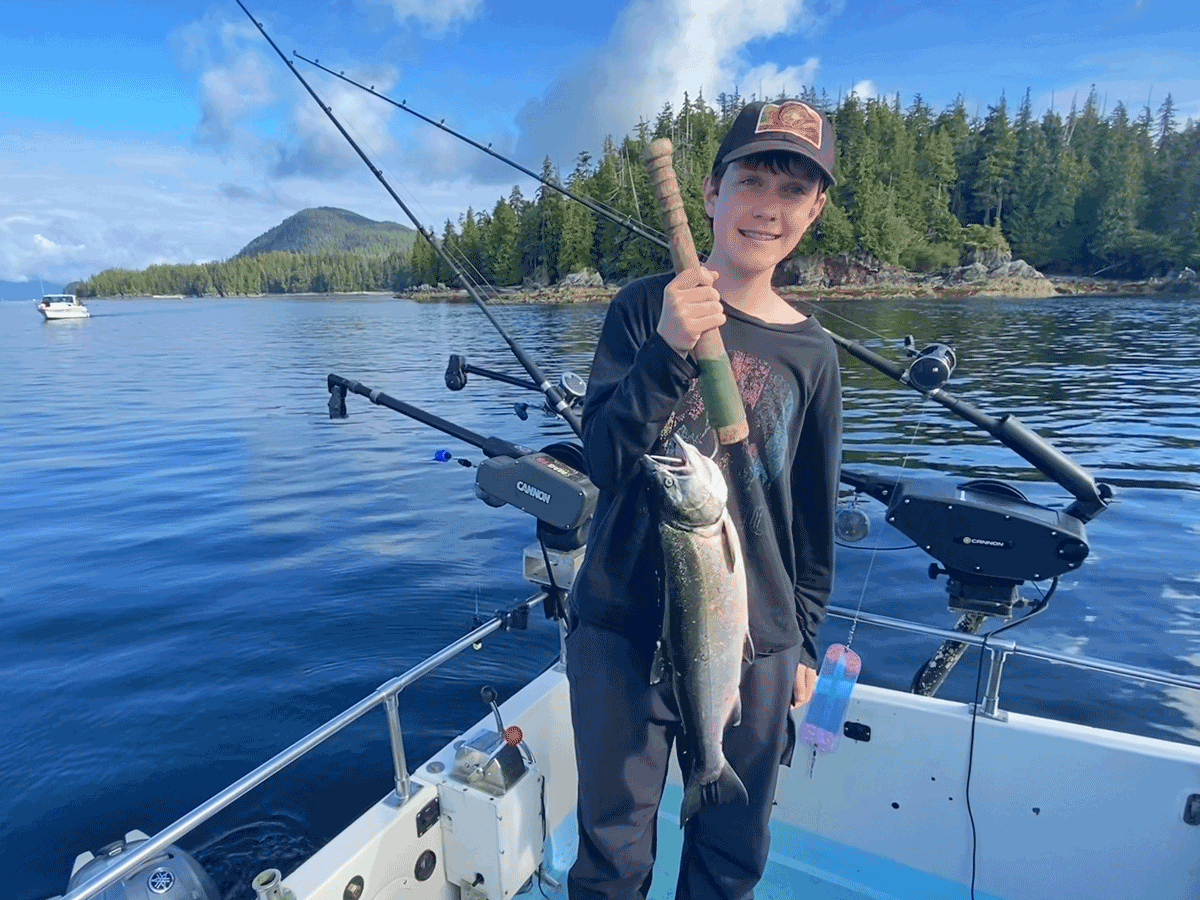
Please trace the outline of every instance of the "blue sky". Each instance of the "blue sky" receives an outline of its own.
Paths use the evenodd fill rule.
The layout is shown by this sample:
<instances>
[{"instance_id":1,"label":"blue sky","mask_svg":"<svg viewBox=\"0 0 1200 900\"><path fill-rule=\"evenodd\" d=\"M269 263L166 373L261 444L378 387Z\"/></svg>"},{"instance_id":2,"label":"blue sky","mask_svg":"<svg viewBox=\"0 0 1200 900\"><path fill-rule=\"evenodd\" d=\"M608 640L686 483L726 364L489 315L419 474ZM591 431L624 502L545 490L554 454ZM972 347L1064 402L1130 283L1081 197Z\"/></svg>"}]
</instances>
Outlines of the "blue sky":
<instances>
[{"instance_id":1,"label":"blue sky","mask_svg":"<svg viewBox=\"0 0 1200 900\"><path fill-rule=\"evenodd\" d=\"M937 110L961 94L982 116L1004 91L1013 107L1029 88L1036 107L1065 110L1094 84L1109 112L1119 100L1136 110L1172 94L1181 122L1200 117L1200 24L1181 0L1069 0L1057 2L918 0L627 0L610 4L536 0L251 0L247 5L285 52L298 51L364 80L537 170L546 155L569 172L580 149L597 150L605 133L621 135L688 93L796 91L804 83L838 94L899 94L905 107L918 92ZM234 2L198 3L132 0L4 0L0 76L0 282L39 276L62 283L107 268L227 258L252 238L304 207L333 204L376 219L406 221ZM489 208L517 182L528 197L536 186L434 128L298 63L425 224L436 229L468 207Z\"/></svg>"}]
</instances>

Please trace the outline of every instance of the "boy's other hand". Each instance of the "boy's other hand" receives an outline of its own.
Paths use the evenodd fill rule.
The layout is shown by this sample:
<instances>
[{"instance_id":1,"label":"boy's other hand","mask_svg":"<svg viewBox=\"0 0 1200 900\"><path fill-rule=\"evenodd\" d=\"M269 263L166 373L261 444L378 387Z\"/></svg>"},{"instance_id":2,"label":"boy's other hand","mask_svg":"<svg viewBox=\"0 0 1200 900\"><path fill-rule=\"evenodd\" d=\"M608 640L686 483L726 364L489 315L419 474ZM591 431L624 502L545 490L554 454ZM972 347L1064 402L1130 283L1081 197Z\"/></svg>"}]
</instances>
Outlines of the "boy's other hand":
<instances>
[{"instance_id":1,"label":"boy's other hand","mask_svg":"<svg viewBox=\"0 0 1200 900\"><path fill-rule=\"evenodd\" d=\"M800 664L797 669L795 678L791 708L794 709L808 702L814 691L817 678L817 673L815 669L805 664Z\"/></svg>"},{"instance_id":2,"label":"boy's other hand","mask_svg":"<svg viewBox=\"0 0 1200 900\"><path fill-rule=\"evenodd\" d=\"M721 307L720 295L713 285L719 276L717 272L700 266L680 273L664 288L664 302L657 330L666 342L682 356L686 356L694 347L702 334L723 324L726 318Z\"/></svg>"}]
</instances>

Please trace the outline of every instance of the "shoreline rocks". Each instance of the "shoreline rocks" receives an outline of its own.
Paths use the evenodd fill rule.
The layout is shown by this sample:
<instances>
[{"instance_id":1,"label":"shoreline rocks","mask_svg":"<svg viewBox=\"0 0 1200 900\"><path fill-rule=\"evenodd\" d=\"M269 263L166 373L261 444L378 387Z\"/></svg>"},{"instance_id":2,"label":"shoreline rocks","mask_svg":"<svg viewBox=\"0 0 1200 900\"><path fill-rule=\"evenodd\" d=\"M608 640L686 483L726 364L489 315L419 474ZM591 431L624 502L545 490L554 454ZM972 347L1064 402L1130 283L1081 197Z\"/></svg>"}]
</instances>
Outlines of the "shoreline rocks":
<instances>
[{"instance_id":1,"label":"shoreline rocks","mask_svg":"<svg viewBox=\"0 0 1200 900\"><path fill-rule=\"evenodd\" d=\"M1044 275L1022 259L1013 260L1008 249L980 248L965 252L959 266L928 274L916 273L872 259L862 259L845 255L817 255L794 257L780 266L773 283L781 295L788 299L871 299L917 297L1012 297L1034 299L1063 295L1113 295L1200 294L1200 276L1189 267L1164 278L1132 281L1080 276ZM501 288L490 301L500 303L540 303L563 304L608 302L621 286L604 282L598 273L585 269L567 276L555 285L530 284ZM422 301L470 301L466 291L441 285L424 285L396 293L397 297Z\"/></svg>"},{"instance_id":2,"label":"shoreline rocks","mask_svg":"<svg viewBox=\"0 0 1200 900\"><path fill-rule=\"evenodd\" d=\"M1058 292L1051 281L1023 260L1012 260L1009 250L997 248L980 248L966 251L957 267L930 274L921 274L874 260L865 260L844 255L836 256L819 255L796 257L783 263L774 282L785 296L804 296L816 293L831 297L907 297L1011 296L1036 298L1053 296Z\"/></svg>"}]
</instances>

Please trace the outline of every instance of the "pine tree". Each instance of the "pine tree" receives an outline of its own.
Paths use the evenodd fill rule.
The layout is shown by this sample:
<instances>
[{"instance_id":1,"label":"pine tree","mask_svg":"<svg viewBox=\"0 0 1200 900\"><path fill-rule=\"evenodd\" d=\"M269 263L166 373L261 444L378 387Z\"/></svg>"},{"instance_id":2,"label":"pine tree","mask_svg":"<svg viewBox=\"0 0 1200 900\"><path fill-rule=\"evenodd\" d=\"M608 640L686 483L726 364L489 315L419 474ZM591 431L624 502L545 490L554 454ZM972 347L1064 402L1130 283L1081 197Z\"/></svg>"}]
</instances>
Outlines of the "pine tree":
<instances>
[{"instance_id":1,"label":"pine tree","mask_svg":"<svg viewBox=\"0 0 1200 900\"><path fill-rule=\"evenodd\" d=\"M497 284L504 285L519 284L522 276L517 246L518 232L518 218L509 202L502 198L494 206L486 238L486 251Z\"/></svg>"},{"instance_id":2,"label":"pine tree","mask_svg":"<svg viewBox=\"0 0 1200 900\"><path fill-rule=\"evenodd\" d=\"M1175 132L1177 123L1172 95L1168 93L1159 110L1156 146L1160 152L1164 152L1165 146Z\"/></svg>"},{"instance_id":3,"label":"pine tree","mask_svg":"<svg viewBox=\"0 0 1200 900\"><path fill-rule=\"evenodd\" d=\"M535 204L536 218L536 242L535 271L544 274L549 283L555 283L560 277L558 269L559 252L561 247L564 218L564 197L557 191L544 185L538 190ZM543 161L542 180L558 184L557 175L548 156Z\"/></svg>"},{"instance_id":4,"label":"pine tree","mask_svg":"<svg viewBox=\"0 0 1200 900\"><path fill-rule=\"evenodd\" d=\"M1016 142L1008 121L1006 102L1003 94L998 104L990 108L980 136L979 155L973 192L975 205L982 215L981 222L985 225L999 225L1003 210L1004 199L1013 172Z\"/></svg>"}]
</instances>

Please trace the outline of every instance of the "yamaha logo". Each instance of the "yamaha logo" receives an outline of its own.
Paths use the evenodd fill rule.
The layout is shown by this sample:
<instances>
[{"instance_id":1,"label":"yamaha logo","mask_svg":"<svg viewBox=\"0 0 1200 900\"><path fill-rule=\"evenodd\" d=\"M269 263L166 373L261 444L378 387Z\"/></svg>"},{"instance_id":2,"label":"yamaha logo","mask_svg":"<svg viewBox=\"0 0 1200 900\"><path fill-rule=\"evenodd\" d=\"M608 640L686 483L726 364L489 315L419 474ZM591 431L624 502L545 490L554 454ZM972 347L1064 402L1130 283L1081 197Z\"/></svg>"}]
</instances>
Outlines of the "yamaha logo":
<instances>
[{"instance_id":1,"label":"yamaha logo","mask_svg":"<svg viewBox=\"0 0 1200 900\"><path fill-rule=\"evenodd\" d=\"M538 500L546 504L549 504L551 497L549 493L539 489L523 481L518 480L516 483L517 490Z\"/></svg>"},{"instance_id":2,"label":"yamaha logo","mask_svg":"<svg viewBox=\"0 0 1200 900\"><path fill-rule=\"evenodd\" d=\"M157 868L148 877L147 884L150 890L156 894L163 894L170 890L175 882L175 877L172 872L164 868Z\"/></svg>"}]
</instances>

